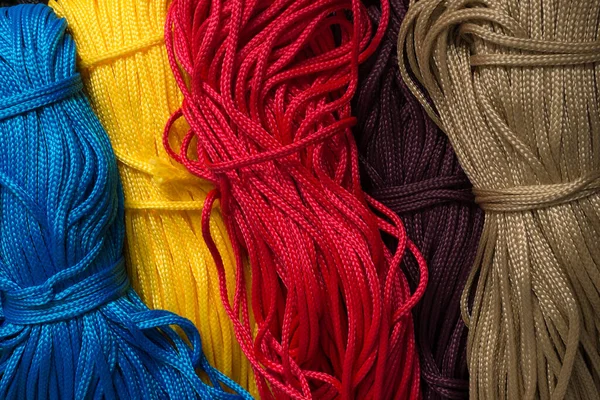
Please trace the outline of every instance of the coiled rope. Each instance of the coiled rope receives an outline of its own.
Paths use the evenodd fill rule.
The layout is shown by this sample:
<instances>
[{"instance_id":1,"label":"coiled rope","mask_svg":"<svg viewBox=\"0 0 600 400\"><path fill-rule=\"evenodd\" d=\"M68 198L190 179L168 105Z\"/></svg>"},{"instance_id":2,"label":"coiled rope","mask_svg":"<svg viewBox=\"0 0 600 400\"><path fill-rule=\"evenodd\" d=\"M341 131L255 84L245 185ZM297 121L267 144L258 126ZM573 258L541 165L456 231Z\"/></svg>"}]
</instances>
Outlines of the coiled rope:
<instances>
[{"instance_id":1,"label":"coiled rope","mask_svg":"<svg viewBox=\"0 0 600 400\"><path fill-rule=\"evenodd\" d=\"M483 224L483 212L475 206L470 183L460 167L447 138L428 117L422 107L402 81L398 67L396 46L400 25L408 7L408 0L391 0L391 16L387 31L377 51L363 67L354 106L358 122L354 130L358 144L365 191L397 213L401 217L410 238L414 240L427 262L429 271L429 282L423 298L413 311L418 349L420 357L424 399L468 399L468 378L466 348L467 331L461 317L460 298L475 257ZM412 282L419 282L419 269L413 259L407 257L404 269ZM367 8L374 25L379 23L382 11L378 3Z\"/></svg>"},{"instance_id":2,"label":"coiled rope","mask_svg":"<svg viewBox=\"0 0 600 400\"><path fill-rule=\"evenodd\" d=\"M124 236L123 201L116 164L108 139L82 92L83 84L75 68L75 46L71 37L65 34L66 22L57 18L45 5L0 8L0 296L1 308L0 331L0 399L166 398L234 399L239 396L223 391L221 383L244 394L239 386L211 367L202 353L199 334L189 320L164 311L149 311L129 286L122 254ZM200 366L214 387L208 386L197 377L194 365ZM186 335L191 347L169 326L177 325Z\"/></svg>"},{"instance_id":3,"label":"coiled rope","mask_svg":"<svg viewBox=\"0 0 600 400\"><path fill-rule=\"evenodd\" d=\"M171 113L181 104L182 96L170 70L164 44L163 31L169 0L146 1L128 0L61 0L49 2L57 13L66 18L79 50L79 65L83 68L84 82L92 104L108 134L117 156L125 195L126 261L133 285L145 303L154 308L170 310L192 320L199 329L208 361L252 393L257 394L252 371L236 340L232 325L221 303L217 268L202 237L201 212L207 193L214 187L192 175L170 159L162 144L163 129ZM235 262L228 236L219 212L215 211L211 218L211 231L223 259L230 292L234 292ZM179 123L172 131L173 140L180 140L188 130L187 124Z\"/></svg>"},{"instance_id":4,"label":"coiled rope","mask_svg":"<svg viewBox=\"0 0 600 400\"><path fill-rule=\"evenodd\" d=\"M214 182L218 188L208 195L203 213L204 236L220 268L221 294L241 345L254 369L262 399L297 399L415 399L419 398L419 374L410 311L422 294L428 278L423 258L406 236L399 218L375 201L370 203L393 223L377 218L369 209L359 183L357 150L349 128L356 122L351 116L350 101L357 87L358 65L373 53L387 27L382 22L374 37L365 8L357 0L284 0L280 1L204 0L174 0L168 13L166 30L167 48L176 79L184 94L182 110L174 114L166 130L166 147L177 148L169 128L183 114L192 127L177 151L171 150L173 157L198 176ZM207 223L212 207L219 204L232 240L237 265L235 295L231 303L231 278L224 274L220 251L214 247ZM416 258L421 278L413 295L399 266L406 250ZM250 326L243 258L247 253L252 271L251 303L258 326L256 331ZM386 250L380 236L380 229L398 238L398 250L393 254ZM384 3L382 21L388 21L388 6Z\"/></svg>"},{"instance_id":5,"label":"coiled rope","mask_svg":"<svg viewBox=\"0 0 600 400\"><path fill-rule=\"evenodd\" d=\"M477 201L485 211L485 224L472 281L478 281L471 311L467 311L467 289L463 303L469 327L469 360L471 399L595 399L600 398L600 232L600 115L599 111L600 63L600 3L596 1L528 1L490 0L479 2L456 0L421 0L412 4L403 23L398 42L400 65L403 78L450 138L461 164L473 184ZM426 88L434 106L429 106L409 72Z\"/></svg>"}]
</instances>

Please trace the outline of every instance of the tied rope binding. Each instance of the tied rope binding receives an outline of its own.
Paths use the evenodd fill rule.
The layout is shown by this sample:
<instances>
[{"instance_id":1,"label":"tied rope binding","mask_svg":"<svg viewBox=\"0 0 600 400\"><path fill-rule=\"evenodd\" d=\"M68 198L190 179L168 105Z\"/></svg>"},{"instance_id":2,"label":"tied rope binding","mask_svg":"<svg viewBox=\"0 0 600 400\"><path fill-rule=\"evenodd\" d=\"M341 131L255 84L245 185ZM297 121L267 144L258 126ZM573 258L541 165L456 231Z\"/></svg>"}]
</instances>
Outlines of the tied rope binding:
<instances>
[{"instance_id":1,"label":"tied rope binding","mask_svg":"<svg viewBox=\"0 0 600 400\"><path fill-rule=\"evenodd\" d=\"M47 6L15 6L0 10L0 301L0 399L172 398L233 399L250 397L236 384L211 367L202 353L200 338L191 322L166 311L149 311L130 287L125 271L122 253L124 236L123 215L123 198L115 161L108 139L82 92L82 82L75 70L75 46L71 37L65 34L66 22L57 18ZM206 384L197 376L194 366L201 368L210 383ZM190 344L177 334L171 325L178 325ZM222 384L233 390L227 392Z\"/></svg>"}]
</instances>

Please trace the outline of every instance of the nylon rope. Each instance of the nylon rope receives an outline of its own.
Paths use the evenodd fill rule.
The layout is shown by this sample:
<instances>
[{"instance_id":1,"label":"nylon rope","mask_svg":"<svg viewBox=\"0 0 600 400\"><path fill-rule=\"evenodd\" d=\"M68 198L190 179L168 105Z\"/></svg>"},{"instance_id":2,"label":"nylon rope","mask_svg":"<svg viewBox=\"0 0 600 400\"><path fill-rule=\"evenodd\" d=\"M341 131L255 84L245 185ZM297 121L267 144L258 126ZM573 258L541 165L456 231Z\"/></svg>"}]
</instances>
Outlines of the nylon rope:
<instances>
[{"instance_id":1,"label":"nylon rope","mask_svg":"<svg viewBox=\"0 0 600 400\"><path fill-rule=\"evenodd\" d=\"M158 399L176 398L197 399L221 399L252 398L242 388L209 365L203 353L199 334L191 322L170 312L148 309L129 285L122 254L125 231L123 222L124 202L115 159L107 136L82 91L82 80L75 67L75 43L66 33L66 22L56 17L49 7L42 5L23 5L0 9L0 183L0 366L0 399L35 399L133 398ZM194 367L203 372L210 386L198 377Z\"/></svg>"},{"instance_id":2,"label":"nylon rope","mask_svg":"<svg viewBox=\"0 0 600 400\"><path fill-rule=\"evenodd\" d=\"M190 319L197 326L203 341L205 354L211 364L255 395L256 389L251 368L238 343L220 298L217 268L202 237L201 212L207 193L213 188L210 184L195 177L170 159L162 145L162 132L169 115L179 106L182 96L169 69L162 33L169 1L163 0L149 2L132 0L99 1L95 0L61 0L49 2L52 8L67 21L79 50L79 65L83 69L84 83L93 108L106 129L117 156L125 196L126 262L133 285L145 303L151 307L170 310ZM211 231L223 258L225 273L230 279L234 278L235 260L220 212L216 209L211 218ZM189 128L182 121L173 128L173 138L180 141ZM232 281L229 288L233 292L235 286Z\"/></svg>"},{"instance_id":3,"label":"nylon rope","mask_svg":"<svg viewBox=\"0 0 600 400\"><path fill-rule=\"evenodd\" d=\"M385 24L374 30L360 1L316 0L251 1L231 0L174 0L169 11L165 33L171 65L184 96L181 110L173 114L165 132L165 144L174 158L198 176L214 181L218 187L208 195L203 214L204 237L220 267L222 254L212 244L212 235L206 225L214 204L220 205L236 256L236 277L226 276L220 268L221 295L242 348L252 364L262 399L379 399L384 398L419 399L419 370L410 311L422 294L427 281L427 270L422 256L406 236L399 218L376 201L366 198L359 185L357 150L350 129L354 122L349 103L357 87L358 65L373 53L385 30ZM399 265L404 257L415 257L420 273L420 282L412 294ZM171 128L183 115L192 127L180 145L173 137ZM381 230L399 238L397 252L389 253L382 242ZM250 260L252 293L247 292L246 266L242 261L247 254ZM250 303L257 321L256 331L247 323ZM386 218L379 218L367 207L368 203ZM384 3L384 22L388 17L388 6Z\"/></svg>"},{"instance_id":4,"label":"nylon rope","mask_svg":"<svg viewBox=\"0 0 600 400\"><path fill-rule=\"evenodd\" d=\"M600 212L599 180L600 116L599 110L600 56L600 3L596 1L535 1L489 0L485 2L421 0L412 4L403 23L398 42L400 65L404 80L448 135L463 167L473 184L478 203L485 211L485 224L474 272L470 280L477 289L468 307L468 289L463 296L463 309L469 328L469 360L471 399L596 399L600 397L600 272ZM415 78L427 91L431 104L415 82Z\"/></svg>"},{"instance_id":5,"label":"nylon rope","mask_svg":"<svg viewBox=\"0 0 600 400\"><path fill-rule=\"evenodd\" d=\"M354 99L354 107L358 122L354 130L358 144L364 190L400 216L410 237L422 252L429 269L429 282L423 298L413 310L417 343L421 364L423 399L469 399L469 376L467 368L467 330L461 316L460 306L461 294L473 265L483 225L483 212L474 204L475 197L471 192L471 185L461 168L446 135L429 118L421 105L402 81L398 66L396 45L401 23L408 8L409 0L391 0L391 17L386 33L376 53L362 67L358 89ZM415 261L407 257L404 269L412 285L419 281L419 271ZM381 8L377 2L368 7L369 16L377 25L381 17ZM389 247L394 249L395 241L388 240Z\"/></svg>"}]
</instances>

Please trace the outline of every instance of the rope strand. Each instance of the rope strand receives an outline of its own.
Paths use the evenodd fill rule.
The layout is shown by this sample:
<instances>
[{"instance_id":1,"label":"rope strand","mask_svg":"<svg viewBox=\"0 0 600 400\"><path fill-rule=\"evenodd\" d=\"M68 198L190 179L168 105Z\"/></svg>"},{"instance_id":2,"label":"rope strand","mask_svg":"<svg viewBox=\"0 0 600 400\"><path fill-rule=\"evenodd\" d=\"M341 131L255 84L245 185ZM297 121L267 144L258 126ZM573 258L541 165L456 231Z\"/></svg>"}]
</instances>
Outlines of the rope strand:
<instances>
[{"instance_id":1,"label":"rope strand","mask_svg":"<svg viewBox=\"0 0 600 400\"><path fill-rule=\"evenodd\" d=\"M66 23L55 16L47 5L22 6L0 9L0 347L0 399L87 399L91 398L200 399L220 399L251 398L243 389L210 366L202 353L200 337L190 321L165 311L150 311L129 286L122 254L124 237L123 200L116 164L108 138L82 92L81 76L75 71L75 46L71 36L65 35ZM211 386L204 383L196 374L194 366L201 368ZM177 334L172 325L178 326L190 344ZM225 386L242 395L223 390Z\"/></svg>"},{"instance_id":2,"label":"rope strand","mask_svg":"<svg viewBox=\"0 0 600 400\"><path fill-rule=\"evenodd\" d=\"M411 5L397 39L403 79L449 136L462 166L473 184L477 200L485 212L485 224L474 270L463 296L463 310L469 326L469 352L471 399L595 399L600 397L600 274L598 270L600 263L600 199L598 182L600 137L599 110L600 92L599 38L600 3L592 1L528 1L494 0L475 3L458 0L420 0ZM467 310L468 286L478 281L471 311ZM434 106L429 105L414 78L426 88Z\"/></svg>"},{"instance_id":3,"label":"rope strand","mask_svg":"<svg viewBox=\"0 0 600 400\"><path fill-rule=\"evenodd\" d=\"M173 157L198 176L216 183L217 189L207 196L203 217L204 237L220 267L222 254L214 245L207 223L213 205L218 204L223 213L236 257L235 293L231 302L231 278L219 267L221 295L239 342L253 367L262 399L297 399L419 399L419 362L416 356L410 311L422 294L428 278L425 263L413 244L407 239L399 218L375 201L370 203L392 223L377 218L370 210L359 183L357 150L349 129L355 122L350 112L350 101L357 87L358 65L372 54L386 30L383 22L373 36L369 19L359 0L284 0L280 1L204 0L174 0L169 11L165 34L171 65L184 96L182 109L174 114L166 128L165 145ZM414 256L420 272L420 283L412 295L399 266L405 252ZM252 272L251 304L257 323L257 331L248 324L248 307L243 258L248 255ZM172 140L171 125L183 115L192 127L180 146ZM393 255L382 244L380 229L398 238L399 246ZM382 20L387 22L389 10L384 2Z\"/></svg>"},{"instance_id":4,"label":"rope strand","mask_svg":"<svg viewBox=\"0 0 600 400\"><path fill-rule=\"evenodd\" d=\"M169 116L181 102L182 98L169 67L162 34L169 0L144 1L128 0L101 1L95 0L61 0L49 2L55 11L66 19L79 49L79 64L84 70L84 82L93 107L106 129L117 156L125 194L125 222L127 235L126 260L134 288L151 308L163 308L188 318L195 323L203 340L205 353L210 363L256 396L257 392L251 368L238 343L220 298L217 268L202 237L201 214L206 196L213 187L192 175L184 168L171 161L162 144L162 131ZM226 276L232 281L235 276L234 256L219 210L215 210L211 218L211 231L221 253ZM171 138L180 142L189 128L183 121L174 126ZM253 317L249 311L249 325L254 326ZM232 293L235 287L233 282L228 287Z\"/></svg>"}]
</instances>

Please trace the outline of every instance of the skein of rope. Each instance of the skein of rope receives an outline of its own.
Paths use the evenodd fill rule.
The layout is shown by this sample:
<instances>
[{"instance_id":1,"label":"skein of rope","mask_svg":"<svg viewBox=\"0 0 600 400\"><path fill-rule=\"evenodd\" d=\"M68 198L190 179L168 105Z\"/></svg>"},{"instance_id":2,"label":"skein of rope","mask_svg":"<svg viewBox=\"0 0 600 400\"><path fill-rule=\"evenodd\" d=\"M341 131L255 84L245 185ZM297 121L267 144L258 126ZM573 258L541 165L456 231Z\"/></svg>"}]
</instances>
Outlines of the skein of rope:
<instances>
[{"instance_id":1,"label":"skein of rope","mask_svg":"<svg viewBox=\"0 0 600 400\"><path fill-rule=\"evenodd\" d=\"M467 331L460 312L461 294L474 261L483 224L483 212L475 205L469 181L459 165L448 139L430 119L402 81L398 67L396 45L401 23L408 7L407 0L390 0L391 16L387 31L376 53L363 66L353 109L359 122L354 130L358 145L365 191L395 212L401 217L408 234L423 254L429 268L429 281L423 299L413 310L415 333L421 364L421 376L424 399L469 399L466 347ZM405 269L411 284L419 280L419 268L412 258L406 258ZM379 23L382 7L377 3L369 6L368 12L375 25Z\"/></svg>"},{"instance_id":2,"label":"skein of rope","mask_svg":"<svg viewBox=\"0 0 600 400\"><path fill-rule=\"evenodd\" d=\"M399 33L398 54L403 78L450 138L462 166L473 184L476 200L485 211L485 223L474 271L469 283L477 284L472 306L468 307L468 290L464 292L463 306L469 329L468 345L471 399L600 399L600 259L600 154L600 33L598 29L600 3L596 1L528 1L491 0L483 2L420 0L411 5ZM431 105L416 83L415 78L427 91Z\"/></svg>"},{"instance_id":3,"label":"skein of rope","mask_svg":"<svg viewBox=\"0 0 600 400\"><path fill-rule=\"evenodd\" d=\"M125 195L126 263L133 285L145 303L154 308L170 310L193 321L200 332L207 358L211 364L255 395L257 391L251 368L236 339L232 325L220 300L218 271L202 236L201 213L206 195L214 186L197 178L171 160L162 145L163 129L170 115L181 104L182 96L170 70L164 44L163 31L169 0L144 1L134 0L61 0L49 2L55 11L66 19L78 48L84 83L92 105L109 136L117 157ZM220 212L216 211L211 216L211 232L222 256L230 292L234 292L235 260ZM182 139L188 127L183 121L172 130L173 141ZM253 326L251 314L248 323Z\"/></svg>"},{"instance_id":4,"label":"skein of rope","mask_svg":"<svg viewBox=\"0 0 600 400\"><path fill-rule=\"evenodd\" d=\"M122 255L124 235L122 193L115 159L107 136L82 92L83 83L75 68L75 45L71 37L65 34L66 24L45 5L21 5L0 10L0 399L108 399L131 398L157 399L176 398L217 399L252 398L236 384L211 367L202 352L199 334L191 322L170 312L147 309L129 285ZM208 386L196 374L194 366L201 367L212 386ZM181 338L170 325L177 325L187 337ZM241 396L225 390L222 385L239 392Z\"/></svg>"},{"instance_id":5,"label":"skein of rope","mask_svg":"<svg viewBox=\"0 0 600 400\"><path fill-rule=\"evenodd\" d=\"M427 271L423 258L406 236L399 218L376 201L366 198L359 185L357 150L350 128L356 120L351 116L350 101L357 87L358 65L372 54L386 30L383 22L374 34L364 6L357 0L284 0L280 1L202 0L174 0L168 13L165 35L172 68L184 96L181 110L175 113L165 129L165 145L173 157L196 175L214 183L217 188L208 194L203 212L203 234L219 266L221 295L243 350L250 360L262 399L416 399L420 398L418 358L415 351L411 311L427 284ZM207 218L221 209L233 246L237 267L234 279L225 275L221 252L214 245ZM405 253L416 259L421 279L413 295L399 266ZM173 137L171 127L183 116L192 127L180 145ZM385 248L379 231L387 232L399 240L397 251L392 254ZM244 256L250 259L252 294L247 293ZM249 296L257 325L256 331L249 323ZM384 3L382 20L387 22L388 6ZM378 218L369 208L369 203L386 219ZM231 284L235 278L233 302Z\"/></svg>"}]
</instances>

